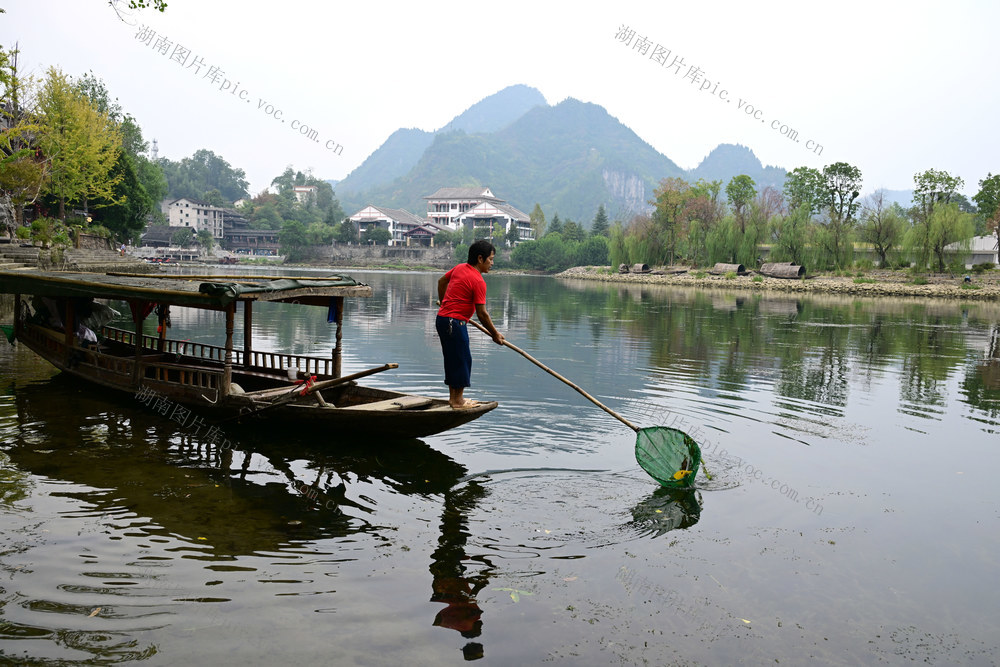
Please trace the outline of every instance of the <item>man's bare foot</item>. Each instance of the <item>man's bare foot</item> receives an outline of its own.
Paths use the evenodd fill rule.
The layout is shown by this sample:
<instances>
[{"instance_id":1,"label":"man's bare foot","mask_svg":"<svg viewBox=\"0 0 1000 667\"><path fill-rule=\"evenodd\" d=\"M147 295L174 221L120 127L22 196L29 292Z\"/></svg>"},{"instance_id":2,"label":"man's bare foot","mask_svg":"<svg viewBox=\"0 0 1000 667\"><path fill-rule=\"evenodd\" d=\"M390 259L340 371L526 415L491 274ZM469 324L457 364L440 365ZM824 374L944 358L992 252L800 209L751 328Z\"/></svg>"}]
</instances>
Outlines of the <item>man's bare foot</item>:
<instances>
[{"instance_id":1,"label":"man's bare foot","mask_svg":"<svg viewBox=\"0 0 1000 667\"><path fill-rule=\"evenodd\" d=\"M470 399L465 399L463 403L457 405L451 404L452 408L457 410L474 408L480 405L481 403L477 401Z\"/></svg>"}]
</instances>

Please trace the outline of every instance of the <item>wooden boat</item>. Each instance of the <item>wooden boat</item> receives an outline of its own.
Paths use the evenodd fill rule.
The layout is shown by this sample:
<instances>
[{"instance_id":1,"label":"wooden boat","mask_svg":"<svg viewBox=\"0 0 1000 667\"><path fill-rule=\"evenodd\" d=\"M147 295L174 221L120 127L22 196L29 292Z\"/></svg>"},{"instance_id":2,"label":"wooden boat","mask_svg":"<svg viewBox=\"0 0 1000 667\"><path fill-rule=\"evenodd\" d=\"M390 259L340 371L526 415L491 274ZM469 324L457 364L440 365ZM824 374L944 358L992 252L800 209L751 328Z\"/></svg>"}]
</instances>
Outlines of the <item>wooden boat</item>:
<instances>
[{"instance_id":1,"label":"wooden boat","mask_svg":"<svg viewBox=\"0 0 1000 667\"><path fill-rule=\"evenodd\" d=\"M370 297L372 288L340 274L318 279L245 276L164 276L26 271L0 271L0 293L15 294L14 337L60 370L110 389L133 393L143 403L176 422L209 428L225 421L255 419L327 426L331 433L350 432L397 438L415 438L435 434L468 422L497 407L497 402L485 402L469 409L454 410L442 399L361 386L356 379L396 367L391 363L347 376L341 376L343 305L345 297ZM253 350L253 303L272 302L328 308L336 327L336 345L329 358ZM218 346L167 339L165 323L170 307L212 309L225 313L225 346ZM93 299L125 300L133 314L134 331L103 325L89 337L83 323L94 308ZM237 309L243 311L243 349L234 347L234 327ZM159 325L157 336L143 334L143 323L155 307ZM25 297L37 297L31 305Z\"/></svg>"}]
</instances>

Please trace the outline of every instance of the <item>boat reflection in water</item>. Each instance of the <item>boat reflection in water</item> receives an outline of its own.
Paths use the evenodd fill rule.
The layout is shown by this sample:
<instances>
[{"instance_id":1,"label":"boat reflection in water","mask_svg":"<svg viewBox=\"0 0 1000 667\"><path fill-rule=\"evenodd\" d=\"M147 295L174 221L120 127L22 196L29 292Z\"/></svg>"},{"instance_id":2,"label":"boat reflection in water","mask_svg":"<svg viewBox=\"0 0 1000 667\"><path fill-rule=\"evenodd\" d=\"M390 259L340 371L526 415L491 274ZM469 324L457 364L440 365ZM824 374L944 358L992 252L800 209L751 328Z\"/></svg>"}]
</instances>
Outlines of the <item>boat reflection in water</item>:
<instances>
[{"instance_id":1,"label":"boat reflection in water","mask_svg":"<svg viewBox=\"0 0 1000 667\"><path fill-rule=\"evenodd\" d=\"M492 559L497 556L468 526L492 491L489 476L470 475L465 467L419 440L362 442L310 429L299 432L275 426L226 424L224 436L207 440L133 398L96 397L90 385L64 374L17 387L1 426L11 466L38 479L50 479L71 502L73 517L88 524L96 520L98 529L85 553L119 543L128 555L101 566L102 578L132 585L107 588L103 595L113 595L117 618L104 631L114 637L115 648L137 646L153 651L162 637L195 626L236 633L246 642L245 615L220 615L214 610L224 603L239 610L261 604L282 608L277 595L323 594L322 577L333 576L341 581L332 611L349 612L342 605L379 587L350 564L372 560L405 529L418 542L427 537L425 526L437 528L429 564L430 592L423 599L435 604L426 624L459 632L466 660L484 658L482 592L500 574ZM658 489L631 509L632 524L615 529L634 536L653 537L697 523L701 509L699 491ZM289 561L279 578L287 587L244 589L238 577L248 576L267 583L275 559ZM393 495L405 496L430 510L404 525L393 511ZM79 604L47 617L44 625L57 632L77 621ZM95 566L82 562L63 572L75 590L92 579ZM319 565L318 580L297 582L295 561L303 555ZM5 620L13 631L35 632L38 621L29 614L7 613ZM211 598L200 592L205 569L217 573L219 584ZM42 581L31 605L47 605L55 593ZM116 653L95 634L91 655L105 658ZM401 605L421 605L411 591ZM155 612L157 623L148 627L141 622ZM68 547L59 558L69 558L80 545ZM616 485L615 478L602 478L601 483Z\"/></svg>"},{"instance_id":2,"label":"boat reflection in water","mask_svg":"<svg viewBox=\"0 0 1000 667\"><path fill-rule=\"evenodd\" d=\"M183 557L210 562L210 569L246 556L293 552L307 543L329 540L357 544L349 537L386 531L371 489L377 485L399 494L443 499L439 533L431 564L431 601L446 604L433 619L433 625L454 629L469 639L481 634L482 620L475 594L487 585L491 567L484 557L474 561L467 556L468 515L488 493L478 481L461 481L468 471L449 457L418 440L366 442L338 441L326 434L318 443L315 430L303 433L267 427L226 424L225 438L206 442L138 402L95 397L91 387L65 374L17 389L14 395L15 412L5 423L11 465L23 471L71 485L66 495L82 502L81 515L97 519L113 535L124 527L128 535L171 536L189 544ZM483 654L483 646L471 642L462 651L472 659Z\"/></svg>"}]
</instances>

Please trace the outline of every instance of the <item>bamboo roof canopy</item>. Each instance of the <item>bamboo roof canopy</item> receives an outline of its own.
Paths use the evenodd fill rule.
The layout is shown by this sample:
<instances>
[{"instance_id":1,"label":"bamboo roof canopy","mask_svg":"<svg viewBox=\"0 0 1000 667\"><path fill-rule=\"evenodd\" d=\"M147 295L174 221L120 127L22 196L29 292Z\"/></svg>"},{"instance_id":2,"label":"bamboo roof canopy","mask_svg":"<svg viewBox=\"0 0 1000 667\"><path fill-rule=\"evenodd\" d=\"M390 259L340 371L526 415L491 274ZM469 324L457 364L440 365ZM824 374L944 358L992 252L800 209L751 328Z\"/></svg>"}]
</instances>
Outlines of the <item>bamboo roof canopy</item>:
<instances>
[{"instance_id":1,"label":"bamboo roof canopy","mask_svg":"<svg viewBox=\"0 0 1000 667\"><path fill-rule=\"evenodd\" d=\"M61 297L84 297L152 301L184 306L216 310L225 310L236 301L284 302L327 307L331 297L369 297L373 293L371 287L348 276L334 274L320 278L244 276L164 276L129 274L103 274L80 272L0 271L0 293Z\"/></svg>"}]
</instances>

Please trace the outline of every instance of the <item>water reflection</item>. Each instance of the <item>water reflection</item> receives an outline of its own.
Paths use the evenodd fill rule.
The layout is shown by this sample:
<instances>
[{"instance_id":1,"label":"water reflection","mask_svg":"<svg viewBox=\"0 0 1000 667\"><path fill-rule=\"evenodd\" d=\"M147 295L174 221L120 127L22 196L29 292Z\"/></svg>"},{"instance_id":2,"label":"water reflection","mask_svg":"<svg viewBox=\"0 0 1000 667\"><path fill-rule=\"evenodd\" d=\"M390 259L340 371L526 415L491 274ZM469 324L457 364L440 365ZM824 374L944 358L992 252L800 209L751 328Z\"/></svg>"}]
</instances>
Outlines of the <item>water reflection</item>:
<instances>
[{"instance_id":1,"label":"water reflection","mask_svg":"<svg viewBox=\"0 0 1000 667\"><path fill-rule=\"evenodd\" d=\"M674 489L660 488L653 492L650 496L633 507L631 511L633 519L632 524L640 535L656 538L660 537L673 530L689 528L698 522L703 507L701 493L694 489Z\"/></svg>"},{"instance_id":2,"label":"water reflection","mask_svg":"<svg viewBox=\"0 0 1000 667\"><path fill-rule=\"evenodd\" d=\"M432 594L430 600L447 605L434 616L433 625L458 631L464 638L477 638L482 634L483 622L481 618L483 613L476 599L477 594L487 586L492 564L487 556L469 557L466 548L469 537L468 516L487 494L486 489L478 482L473 480L445 492L438 547L433 553L430 568L432 579ZM469 642L462 647L465 660L474 660L484 656L484 646L478 642Z\"/></svg>"}]
</instances>

